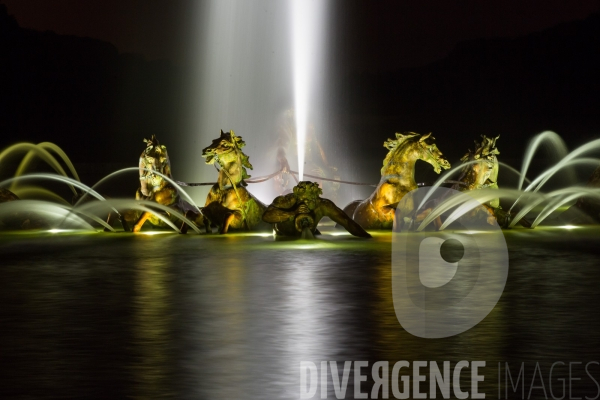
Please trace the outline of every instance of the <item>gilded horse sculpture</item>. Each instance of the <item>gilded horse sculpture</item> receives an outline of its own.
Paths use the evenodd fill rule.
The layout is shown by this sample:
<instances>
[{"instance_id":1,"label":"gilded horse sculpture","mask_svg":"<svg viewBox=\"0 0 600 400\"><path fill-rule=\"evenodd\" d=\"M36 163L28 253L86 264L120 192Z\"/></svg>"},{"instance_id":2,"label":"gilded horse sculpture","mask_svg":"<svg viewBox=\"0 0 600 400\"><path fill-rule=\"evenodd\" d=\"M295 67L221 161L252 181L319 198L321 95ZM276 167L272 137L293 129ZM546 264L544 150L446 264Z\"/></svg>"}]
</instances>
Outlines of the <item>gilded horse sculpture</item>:
<instances>
[{"instance_id":1,"label":"gilded horse sculpture","mask_svg":"<svg viewBox=\"0 0 600 400\"><path fill-rule=\"evenodd\" d=\"M177 189L165 179L161 175L171 178L171 167L166 146L160 144L155 134L149 139L143 139L146 144L146 148L142 153L139 160L139 174L140 186L137 190L136 195L136 200L149 200L154 201L159 204L177 209L182 208L182 204ZM139 232L146 221L148 221L154 225L163 225L162 221L154 214L146 211L141 214L135 223L133 228L133 232ZM130 219L131 213L126 213L125 218ZM181 228L188 228L185 224ZM182 233L185 233L186 229L182 229Z\"/></svg>"},{"instance_id":2,"label":"gilded horse sculpture","mask_svg":"<svg viewBox=\"0 0 600 400\"><path fill-rule=\"evenodd\" d=\"M475 141L475 151L470 150L459 160L465 164L457 183L452 186L452 189L463 192L484 189L498 189L498 185L499 163L497 157L500 153L496 147L496 143L500 136L493 138L489 138L485 135L481 135L481 142ZM494 224L496 219L501 226L508 224L510 215L501 208L499 198L495 198L483 204L484 209L488 212L484 216L489 224ZM478 208L475 212L481 212L482 208ZM523 224L528 224L524 219Z\"/></svg>"},{"instance_id":3,"label":"gilded horse sculpture","mask_svg":"<svg viewBox=\"0 0 600 400\"><path fill-rule=\"evenodd\" d=\"M220 168L217 183L213 185L207 197L202 213L205 218L206 230L209 231L212 224L220 227L220 233L227 233L229 229L254 231L259 230L271 229L271 226L262 220L262 216L267 207L255 197L244 187L248 184L244 181L249 177L246 168L252 169L249 158L241 149L246 145L241 136L237 136L233 131L225 132L221 131L220 137L214 140L211 145L203 149L202 155L206 160L206 164L218 164Z\"/></svg>"},{"instance_id":4,"label":"gilded horse sculpture","mask_svg":"<svg viewBox=\"0 0 600 400\"><path fill-rule=\"evenodd\" d=\"M345 207L344 211L365 229L389 229L393 228L395 209L400 200L408 193L418 187L414 177L416 160L422 160L432 165L435 172L439 174L441 170L450 168L450 164L443 156L430 133L425 135L410 132L404 134L396 133L396 139L386 139L384 145L389 151L384 160L379 184L368 199L354 201Z\"/></svg>"}]
</instances>

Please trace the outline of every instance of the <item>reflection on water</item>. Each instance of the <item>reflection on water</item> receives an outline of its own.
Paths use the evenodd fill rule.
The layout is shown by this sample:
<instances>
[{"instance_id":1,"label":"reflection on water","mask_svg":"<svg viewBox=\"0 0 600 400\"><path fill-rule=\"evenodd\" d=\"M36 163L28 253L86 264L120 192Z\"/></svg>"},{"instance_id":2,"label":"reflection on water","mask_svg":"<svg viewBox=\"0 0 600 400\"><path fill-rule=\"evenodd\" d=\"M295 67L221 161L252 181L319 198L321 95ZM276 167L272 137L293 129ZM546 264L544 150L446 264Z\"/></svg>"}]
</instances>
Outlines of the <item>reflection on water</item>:
<instances>
[{"instance_id":1,"label":"reflection on water","mask_svg":"<svg viewBox=\"0 0 600 400\"><path fill-rule=\"evenodd\" d=\"M335 360L341 369L345 360L385 361L414 360L438 361L487 360L479 390L497 399L497 361L508 361L517 369L523 361L529 366L528 381L537 361L546 375L552 362L600 360L600 334L597 313L599 277L597 252L600 228L583 228L570 230L545 228L532 231L523 230L505 231L511 261L508 282L498 305L479 325L459 335L435 340L418 338L401 329L393 308L391 278L391 234L376 234L372 240L362 240L346 235L325 235L317 242L276 241L271 237L252 235L205 236L98 234L21 235L17 237L0 236L0 294L1 398L94 398L291 399L299 397L299 361ZM596 394L594 382L583 380L572 393ZM542 391L533 391L531 398L543 397ZM330 379L328 389L330 398L335 398ZM347 398L352 398L352 374ZM364 393L373 382L363 385Z\"/></svg>"},{"instance_id":2,"label":"reflection on water","mask_svg":"<svg viewBox=\"0 0 600 400\"><path fill-rule=\"evenodd\" d=\"M146 399L151 398L157 393L169 393L173 375L170 371L175 359L172 353L170 338L172 334L173 310L173 294L170 286L172 267L170 254L165 255L160 252L160 248L154 247L149 240L133 243L131 250L134 257L132 266L135 272L132 325L132 365L133 379L135 383L131 394L132 398Z\"/></svg>"}]
</instances>

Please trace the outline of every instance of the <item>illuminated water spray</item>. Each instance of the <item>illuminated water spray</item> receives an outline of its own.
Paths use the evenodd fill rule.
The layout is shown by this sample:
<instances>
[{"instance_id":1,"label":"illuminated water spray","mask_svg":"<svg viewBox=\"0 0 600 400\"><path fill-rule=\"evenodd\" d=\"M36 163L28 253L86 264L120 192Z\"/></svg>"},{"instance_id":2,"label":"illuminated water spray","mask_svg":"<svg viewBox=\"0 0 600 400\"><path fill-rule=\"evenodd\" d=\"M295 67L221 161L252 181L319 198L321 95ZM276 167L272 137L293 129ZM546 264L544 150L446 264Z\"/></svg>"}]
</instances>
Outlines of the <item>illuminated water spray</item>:
<instances>
[{"instance_id":1,"label":"illuminated water spray","mask_svg":"<svg viewBox=\"0 0 600 400\"><path fill-rule=\"evenodd\" d=\"M311 102L314 98L314 77L318 67L318 62L321 58L321 51L323 39L322 32L325 13L325 1L319 0L291 0L292 51L294 84L295 121L298 155L298 164L299 180L303 179L306 137L308 126L308 121Z\"/></svg>"}]
</instances>

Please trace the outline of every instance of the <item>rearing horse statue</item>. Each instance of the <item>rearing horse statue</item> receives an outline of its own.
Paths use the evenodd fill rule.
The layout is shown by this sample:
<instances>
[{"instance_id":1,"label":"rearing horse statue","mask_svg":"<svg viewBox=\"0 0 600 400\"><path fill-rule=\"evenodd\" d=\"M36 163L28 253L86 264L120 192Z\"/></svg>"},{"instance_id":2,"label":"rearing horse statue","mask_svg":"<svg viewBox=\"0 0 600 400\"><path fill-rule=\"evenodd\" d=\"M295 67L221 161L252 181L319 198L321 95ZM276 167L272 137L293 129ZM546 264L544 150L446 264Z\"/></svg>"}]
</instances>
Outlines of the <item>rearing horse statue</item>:
<instances>
[{"instance_id":1,"label":"rearing horse statue","mask_svg":"<svg viewBox=\"0 0 600 400\"><path fill-rule=\"evenodd\" d=\"M180 198L177 189L165 179L161 175L171 178L171 166L166 146L160 144L155 135L152 135L150 139L143 139L147 147L142 153L139 160L139 174L140 186L136 193L136 200L152 200L159 204L170 207L174 209L180 209L185 213L186 211ZM139 232L146 221L156 226L160 226L164 224L155 214L148 212L142 212L140 216L136 217L138 213L134 211L129 211L124 214L125 221L133 222L132 218L136 218L134 226L132 232ZM182 224L182 233L187 232L187 225ZM111 217L109 214L109 222Z\"/></svg>"},{"instance_id":2,"label":"rearing horse statue","mask_svg":"<svg viewBox=\"0 0 600 400\"><path fill-rule=\"evenodd\" d=\"M497 155L500 154L496 146L496 143L500 136L493 138L489 138L485 135L481 135L482 139L480 142L475 141L475 152L470 150L459 160L468 164L464 166L459 180L462 184L456 184L451 188L461 191L467 191L485 188L498 189L497 179L498 180L499 165ZM499 199L495 199L487 203L493 208L499 208Z\"/></svg>"},{"instance_id":3,"label":"rearing horse statue","mask_svg":"<svg viewBox=\"0 0 600 400\"><path fill-rule=\"evenodd\" d=\"M465 165L462 170L459 182L453 185L452 189L460 191L469 191L483 189L498 189L499 162L497 157L500 153L495 145L500 136L493 138L481 134L481 142L475 141L475 151L470 150L460 159ZM502 209L499 197L482 204L487 211L487 215L482 215L479 208L473 212L479 212L481 216L486 218L488 224L494 224L496 220L499 225L503 227L507 227L512 217L510 213ZM525 218L519 219L519 224L525 227L531 227L531 223Z\"/></svg>"},{"instance_id":4,"label":"rearing horse statue","mask_svg":"<svg viewBox=\"0 0 600 400\"><path fill-rule=\"evenodd\" d=\"M422 160L432 165L435 172L439 174L441 170L450 168L450 164L443 156L441 152L437 147L431 133L422 136L416 133L410 132L405 134L395 133L396 139L387 139L383 144L389 151L383 162L383 166L381 170L381 179L376 189L368 199L352 202L343 210L365 229L391 229L393 225L395 208L401 199L408 193L418 187L414 177L416 160Z\"/></svg>"},{"instance_id":5,"label":"rearing horse statue","mask_svg":"<svg viewBox=\"0 0 600 400\"><path fill-rule=\"evenodd\" d=\"M460 191L470 191L482 189L498 189L498 182L499 165L497 157L500 153L496 147L496 143L500 136L493 138L489 138L485 135L481 135L481 142L475 141L475 146L474 151L470 150L459 160L465 164L458 180L451 188ZM497 219L500 224L504 225L508 222L507 217L507 213L502 210L500 206L500 201L498 197L482 205L488 212L488 223L493 224L493 218Z\"/></svg>"},{"instance_id":6,"label":"rearing horse statue","mask_svg":"<svg viewBox=\"0 0 600 400\"><path fill-rule=\"evenodd\" d=\"M262 221L262 216L267 207L245 189L246 184L245 179L249 178L246 168L253 168L249 161L249 157L241 151L245 144L241 136L235 135L234 131L226 132L221 131L220 137L214 140L212 144L204 149L202 155L206 160L206 164L218 164L220 168L217 183L213 185L207 197L205 206L202 210L202 214L209 221L205 221L207 232L210 228L210 224L220 226L220 233L226 233L230 228L249 231L253 230L272 229L271 225Z\"/></svg>"}]
</instances>

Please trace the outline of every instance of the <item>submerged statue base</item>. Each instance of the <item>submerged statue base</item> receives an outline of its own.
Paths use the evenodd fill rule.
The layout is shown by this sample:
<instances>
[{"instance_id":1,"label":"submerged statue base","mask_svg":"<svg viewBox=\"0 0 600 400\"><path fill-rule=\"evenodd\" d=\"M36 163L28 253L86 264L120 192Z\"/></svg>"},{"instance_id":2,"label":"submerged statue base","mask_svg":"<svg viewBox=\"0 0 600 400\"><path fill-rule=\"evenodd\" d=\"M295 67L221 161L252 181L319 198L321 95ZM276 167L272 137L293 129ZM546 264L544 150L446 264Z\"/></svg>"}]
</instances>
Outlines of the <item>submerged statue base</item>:
<instances>
[{"instance_id":1,"label":"submerged statue base","mask_svg":"<svg viewBox=\"0 0 600 400\"><path fill-rule=\"evenodd\" d=\"M342 226L350 233L355 236L368 238L372 236L330 200L319 197L322 191L317 184L309 181L303 181L293 188L293 193L275 198L273 202L267 209L262 217L265 222L274 224L274 228L277 235L307 238L311 238L317 232L317 226L322 217L328 217Z\"/></svg>"}]
</instances>

